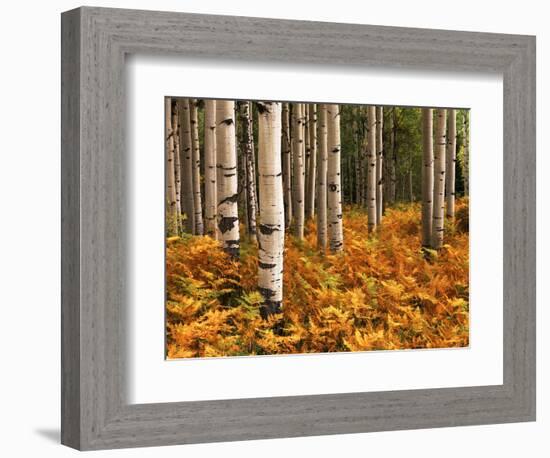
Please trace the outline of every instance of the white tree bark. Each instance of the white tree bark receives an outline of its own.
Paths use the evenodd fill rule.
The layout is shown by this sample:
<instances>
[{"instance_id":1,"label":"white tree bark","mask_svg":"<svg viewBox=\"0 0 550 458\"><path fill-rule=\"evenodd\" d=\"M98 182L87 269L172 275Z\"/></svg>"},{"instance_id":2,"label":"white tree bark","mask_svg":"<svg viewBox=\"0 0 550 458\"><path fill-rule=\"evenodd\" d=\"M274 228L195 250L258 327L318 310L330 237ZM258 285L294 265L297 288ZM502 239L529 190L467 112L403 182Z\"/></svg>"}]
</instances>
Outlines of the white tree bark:
<instances>
[{"instance_id":1,"label":"white tree bark","mask_svg":"<svg viewBox=\"0 0 550 458\"><path fill-rule=\"evenodd\" d=\"M318 139L319 143L318 148L317 173L317 238L318 248L324 251L327 245L327 182L328 160L328 143L327 108L325 104L320 104L319 107Z\"/></svg>"},{"instance_id":2,"label":"white tree bark","mask_svg":"<svg viewBox=\"0 0 550 458\"><path fill-rule=\"evenodd\" d=\"M383 136L383 107L377 105L376 110L376 145L377 153L376 176L376 195L377 221L379 225L382 221L383 207L383 165L384 159Z\"/></svg>"},{"instance_id":3,"label":"white tree bark","mask_svg":"<svg viewBox=\"0 0 550 458\"><path fill-rule=\"evenodd\" d=\"M433 109L429 108L422 108L422 115L423 151L422 174L422 246L427 247L431 247L433 209L434 177L433 134Z\"/></svg>"},{"instance_id":4,"label":"white tree bark","mask_svg":"<svg viewBox=\"0 0 550 458\"><path fill-rule=\"evenodd\" d=\"M205 234L217 239L216 222L217 224L217 182L216 135L216 100L205 100L205 107L204 144L204 160L205 214Z\"/></svg>"},{"instance_id":5,"label":"white tree bark","mask_svg":"<svg viewBox=\"0 0 550 458\"><path fill-rule=\"evenodd\" d=\"M236 259L239 255L240 240L239 233L238 206L237 202L238 196L237 157L236 150L234 101L216 100L216 145L219 177L217 213L217 224L223 248L229 255Z\"/></svg>"},{"instance_id":6,"label":"white tree bark","mask_svg":"<svg viewBox=\"0 0 550 458\"><path fill-rule=\"evenodd\" d=\"M179 137L180 139L179 126L179 118L177 110L177 104L173 99L172 104L172 128L174 140L174 161L175 177L177 218L178 222L178 232L179 234L182 210L181 199L181 172L180 149L180 144Z\"/></svg>"},{"instance_id":7,"label":"white tree bark","mask_svg":"<svg viewBox=\"0 0 550 458\"><path fill-rule=\"evenodd\" d=\"M289 105L288 103L283 103L282 112L282 142L283 180L285 215L285 229L290 227L292 220L292 162L291 149Z\"/></svg>"},{"instance_id":8,"label":"white tree bark","mask_svg":"<svg viewBox=\"0 0 550 458\"><path fill-rule=\"evenodd\" d=\"M190 115L189 98L179 99L178 112L180 119L180 143L181 181L182 185L181 189L182 211L186 215L185 226L186 233L195 234L195 217L193 187L193 168L192 145Z\"/></svg>"},{"instance_id":9,"label":"white tree bark","mask_svg":"<svg viewBox=\"0 0 550 458\"><path fill-rule=\"evenodd\" d=\"M338 105L330 103L327 107L327 150L328 154L327 169L327 186L328 186L327 205L328 215L327 213L328 236L330 249L333 253L342 251L344 242L343 237L342 204L341 179L341 156L340 123L340 110Z\"/></svg>"},{"instance_id":10,"label":"white tree bark","mask_svg":"<svg viewBox=\"0 0 550 458\"><path fill-rule=\"evenodd\" d=\"M307 187L305 195L306 199L306 218L313 218L315 211L315 188L316 180L317 158L317 104L308 104L309 114L308 119L309 147L310 151L309 170L307 183Z\"/></svg>"},{"instance_id":11,"label":"white tree bark","mask_svg":"<svg viewBox=\"0 0 550 458\"><path fill-rule=\"evenodd\" d=\"M462 172L464 181L464 193L467 197L469 194L469 163L470 147L469 116L469 110L465 110L463 118L463 131L464 143L463 158L462 162L463 166Z\"/></svg>"},{"instance_id":12,"label":"white tree bark","mask_svg":"<svg viewBox=\"0 0 550 458\"><path fill-rule=\"evenodd\" d=\"M304 139L303 135L304 131L303 126L303 104L297 103L293 105L292 114L293 167L293 209L294 217L293 228L295 236L301 240L304 236L304 219L305 215L304 202L304 196L305 192L304 183Z\"/></svg>"},{"instance_id":13,"label":"white tree bark","mask_svg":"<svg viewBox=\"0 0 550 458\"><path fill-rule=\"evenodd\" d=\"M245 164L246 177L245 181L246 195L247 224L249 235L252 239L256 239L256 216L257 210L256 187L255 158L253 132L252 108L250 100L242 104L241 112L245 126L244 133L244 142Z\"/></svg>"},{"instance_id":14,"label":"white tree bark","mask_svg":"<svg viewBox=\"0 0 550 458\"><path fill-rule=\"evenodd\" d=\"M193 174L193 193L195 217L195 229L194 233L197 235L203 235L204 229L202 214L202 206L200 166L200 148L198 128L198 103L197 99L190 99L189 105L190 107L190 120L191 124L192 146Z\"/></svg>"},{"instance_id":15,"label":"white tree bark","mask_svg":"<svg viewBox=\"0 0 550 458\"><path fill-rule=\"evenodd\" d=\"M448 131L446 157L446 214L449 218L453 219L455 215L455 189L456 155L456 109L449 109L447 113L448 115Z\"/></svg>"},{"instance_id":16,"label":"white tree bark","mask_svg":"<svg viewBox=\"0 0 550 458\"><path fill-rule=\"evenodd\" d=\"M258 127L259 140L258 161L260 196L259 234L258 232L259 250L258 288L264 299L261 309L262 316L266 317L270 315L281 311L283 296L283 276L284 226L284 210L281 159L281 104L272 102L258 103L259 122Z\"/></svg>"},{"instance_id":17,"label":"white tree bark","mask_svg":"<svg viewBox=\"0 0 550 458\"><path fill-rule=\"evenodd\" d=\"M165 99L165 124L166 146L166 194L167 214L168 218L167 225L167 230L168 234L173 235L178 233L177 200L176 195L175 172L175 168L174 151L175 153L174 132L172 126L172 103L171 98L167 97Z\"/></svg>"},{"instance_id":18,"label":"white tree bark","mask_svg":"<svg viewBox=\"0 0 550 458\"><path fill-rule=\"evenodd\" d=\"M377 158L376 151L376 106L368 106L367 115L368 119L367 140L367 190L366 194L368 217L368 227L369 233L374 231L377 226L377 215L376 192L377 188L376 173Z\"/></svg>"},{"instance_id":19,"label":"white tree bark","mask_svg":"<svg viewBox=\"0 0 550 458\"><path fill-rule=\"evenodd\" d=\"M433 249L439 249L443 245L444 231L445 203L445 185L446 147L446 109L436 109L434 147L434 186L433 209L432 238L431 242Z\"/></svg>"}]
</instances>

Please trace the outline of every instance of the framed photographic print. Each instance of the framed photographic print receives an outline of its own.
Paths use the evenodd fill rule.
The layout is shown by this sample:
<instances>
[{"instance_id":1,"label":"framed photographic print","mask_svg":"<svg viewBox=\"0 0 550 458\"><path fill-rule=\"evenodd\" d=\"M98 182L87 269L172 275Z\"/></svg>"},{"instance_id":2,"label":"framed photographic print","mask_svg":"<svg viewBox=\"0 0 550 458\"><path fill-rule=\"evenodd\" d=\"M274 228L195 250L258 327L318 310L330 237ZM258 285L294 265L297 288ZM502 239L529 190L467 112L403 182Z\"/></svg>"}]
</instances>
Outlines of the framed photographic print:
<instances>
[{"instance_id":1,"label":"framed photographic print","mask_svg":"<svg viewBox=\"0 0 550 458\"><path fill-rule=\"evenodd\" d=\"M82 450L347 433L535 420L535 38L524 36L82 7L62 14L62 443Z\"/></svg>"}]
</instances>

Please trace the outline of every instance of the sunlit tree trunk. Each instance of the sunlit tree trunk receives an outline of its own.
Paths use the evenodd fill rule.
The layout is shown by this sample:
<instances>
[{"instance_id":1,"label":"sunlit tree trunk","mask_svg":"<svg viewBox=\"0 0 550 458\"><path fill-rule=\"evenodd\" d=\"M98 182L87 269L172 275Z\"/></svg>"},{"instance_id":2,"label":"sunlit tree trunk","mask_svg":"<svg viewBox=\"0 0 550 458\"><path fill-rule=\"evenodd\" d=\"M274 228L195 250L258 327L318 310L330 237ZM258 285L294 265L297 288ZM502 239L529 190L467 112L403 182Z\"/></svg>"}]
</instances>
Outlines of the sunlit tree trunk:
<instances>
[{"instance_id":1,"label":"sunlit tree trunk","mask_svg":"<svg viewBox=\"0 0 550 458\"><path fill-rule=\"evenodd\" d=\"M308 129L309 137L309 145L310 153L309 170L306 195L306 218L313 218L315 210L315 189L316 179L317 157L317 104L308 104L309 111L309 115L308 119L309 123Z\"/></svg>"},{"instance_id":2,"label":"sunlit tree trunk","mask_svg":"<svg viewBox=\"0 0 550 458\"><path fill-rule=\"evenodd\" d=\"M191 124L192 146L193 172L193 193L195 217L195 229L194 233L197 235L203 235L204 229L202 215L201 181L200 168L200 149L198 123L198 101L195 99L191 99L189 103L190 107L190 120Z\"/></svg>"},{"instance_id":3,"label":"sunlit tree trunk","mask_svg":"<svg viewBox=\"0 0 550 458\"><path fill-rule=\"evenodd\" d=\"M282 137L281 142L282 142L283 182L284 196L285 216L285 228L290 228L292 217L292 182L291 178L292 174L292 161L291 150L290 127L290 122L289 103L283 103L282 110Z\"/></svg>"},{"instance_id":4,"label":"sunlit tree trunk","mask_svg":"<svg viewBox=\"0 0 550 458\"><path fill-rule=\"evenodd\" d=\"M177 221L177 203L176 196L175 173L175 165L174 154L175 150L174 145L174 132L172 126L172 105L171 98L167 97L165 99L165 124L166 146L166 197L167 230L168 234L172 235L177 234L178 230Z\"/></svg>"},{"instance_id":5,"label":"sunlit tree trunk","mask_svg":"<svg viewBox=\"0 0 550 458\"><path fill-rule=\"evenodd\" d=\"M244 125L244 142L245 164L246 180L245 178L246 194L246 207L248 220L247 224L249 235L252 239L256 239L256 215L257 211L256 188L255 163L255 158L253 132L253 125L251 101L243 102L241 109Z\"/></svg>"},{"instance_id":6,"label":"sunlit tree trunk","mask_svg":"<svg viewBox=\"0 0 550 458\"><path fill-rule=\"evenodd\" d=\"M469 157L470 153L469 149L470 141L469 115L469 110L465 110L463 118L463 137L464 139L462 167L462 174L464 182L464 193L467 197L469 194Z\"/></svg>"},{"instance_id":7,"label":"sunlit tree trunk","mask_svg":"<svg viewBox=\"0 0 550 458\"><path fill-rule=\"evenodd\" d=\"M193 187L193 161L192 144L189 99L186 98L178 100L178 114L180 118L180 143L181 181L182 185L181 189L182 209L186 216L185 223L185 231L191 234L195 234L195 217Z\"/></svg>"},{"instance_id":8,"label":"sunlit tree trunk","mask_svg":"<svg viewBox=\"0 0 550 458\"><path fill-rule=\"evenodd\" d=\"M383 107L379 106L376 109L376 144L377 152L376 175L376 197L377 219L378 224L381 224L383 209L383 165L384 159L383 136Z\"/></svg>"},{"instance_id":9,"label":"sunlit tree trunk","mask_svg":"<svg viewBox=\"0 0 550 458\"><path fill-rule=\"evenodd\" d=\"M180 149L179 119L177 109L177 103L172 98L172 128L174 140L174 162L175 176L176 198L176 209L178 224L178 234L180 231L180 223L182 210L181 199L181 172Z\"/></svg>"},{"instance_id":10,"label":"sunlit tree trunk","mask_svg":"<svg viewBox=\"0 0 550 458\"><path fill-rule=\"evenodd\" d=\"M205 100L205 107L204 145L205 201L205 233L213 238L217 237L216 225L217 207L217 190L216 147L216 100Z\"/></svg>"},{"instance_id":11,"label":"sunlit tree trunk","mask_svg":"<svg viewBox=\"0 0 550 458\"><path fill-rule=\"evenodd\" d=\"M432 248L439 249L443 244L445 208L445 198L444 194L445 190L446 142L446 109L437 109L435 117L434 157L434 183L433 206L432 241Z\"/></svg>"},{"instance_id":12,"label":"sunlit tree trunk","mask_svg":"<svg viewBox=\"0 0 550 458\"><path fill-rule=\"evenodd\" d=\"M220 182L218 187L217 222L220 237L224 250L234 258L238 257L240 243L238 213L238 186L235 129L235 120L234 101L216 100L216 141L218 176Z\"/></svg>"},{"instance_id":13,"label":"sunlit tree trunk","mask_svg":"<svg viewBox=\"0 0 550 458\"><path fill-rule=\"evenodd\" d=\"M317 238L318 248L324 251L327 245L327 181L328 159L328 143L327 108L325 104L320 104L318 114L319 114L318 131L318 140L317 181Z\"/></svg>"},{"instance_id":14,"label":"sunlit tree trunk","mask_svg":"<svg viewBox=\"0 0 550 458\"><path fill-rule=\"evenodd\" d=\"M434 182L434 174L433 135L433 110L430 108L422 108L422 127L423 145L422 168L422 246L427 247L431 246L433 208Z\"/></svg>"},{"instance_id":15,"label":"sunlit tree trunk","mask_svg":"<svg viewBox=\"0 0 550 458\"><path fill-rule=\"evenodd\" d=\"M376 151L376 106L369 106L368 109L367 150L368 154L367 161L367 193L366 197L367 201L368 221L368 228L369 232L373 232L377 226L377 215L376 192L377 188L376 173L377 158Z\"/></svg>"},{"instance_id":16,"label":"sunlit tree trunk","mask_svg":"<svg viewBox=\"0 0 550 458\"><path fill-rule=\"evenodd\" d=\"M281 311L283 296L283 262L284 240L284 209L281 162L281 103L267 102L258 104L258 164L260 195L259 231L258 236L259 243L258 260L258 288L264 299L261 309L261 315L265 317Z\"/></svg>"},{"instance_id":17,"label":"sunlit tree trunk","mask_svg":"<svg viewBox=\"0 0 550 458\"><path fill-rule=\"evenodd\" d=\"M294 215L293 232L298 239L303 239L304 233L304 219L305 215L304 200L304 153L303 122L304 118L303 113L303 104L298 103L293 105L292 116L293 165L293 211Z\"/></svg>"},{"instance_id":18,"label":"sunlit tree trunk","mask_svg":"<svg viewBox=\"0 0 550 458\"><path fill-rule=\"evenodd\" d=\"M456 109L448 109L448 131L446 157L446 214L450 219L454 218L455 212L455 176L456 154Z\"/></svg>"},{"instance_id":19,"label":"sunlit tree trunk","mask_svg":"<svg viewBox=\"0 0 550 458\"><path fill-rule=\"evenodd\" d=\"M328 237L329 244L331 252L338 252L343 250L343 242L342 200L341 179L341 150L340 127L340 113L339 106L335 104L329 104L327 107L327 145L328 157L327 182L328 190L327 203L328 215L327 213Z\"/></svg>"}]
</instances>

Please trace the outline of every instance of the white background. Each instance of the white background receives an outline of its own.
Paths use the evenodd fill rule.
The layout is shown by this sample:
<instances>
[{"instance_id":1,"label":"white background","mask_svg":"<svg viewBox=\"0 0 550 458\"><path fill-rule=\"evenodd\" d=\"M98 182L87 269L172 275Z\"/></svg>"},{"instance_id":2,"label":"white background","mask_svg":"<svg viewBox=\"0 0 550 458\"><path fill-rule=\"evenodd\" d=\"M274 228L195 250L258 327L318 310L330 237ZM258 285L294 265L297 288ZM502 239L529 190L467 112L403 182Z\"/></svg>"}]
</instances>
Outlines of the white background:
<instances>
[{"instance_id":1,"label":"white background","mask_svg":"<svg viewBox=\"0 0 550 458\"><path fill-rule=\"evenodd\" d=\"M129 234L131 259L130 292L130 402L141 403L241 398L484 385L502 384L502 229L502 114L503 88L501 75L373 69L352 71L336 67L300 66L290 65L267 68L260 64L227 62L221 63L182 59L135 56L127 61L128 125L131 195ZM328 102L444 106L466 106L471 108L471 217L470 348L257 357L192 359L164 362L164 143L164 95L188 95L253 99L324 101ZM226 88L215 84L220 80L226 83Z\"/></svg>"},{"instance_id":2,"label":"white background","mask_svg":"<svg viewBox=\"0 0 550 458\"><path fill-rule=\"evenodd\" d=\"M3 4L0 32L2 55L0 122L0 151L3 159L0 168L0 199L2 211L0 260L1 264L0 304L2 308L0 340L3 361L0 394L2 439L0 449L5 456L68 456L77 453L58 445L59 405L59 303L60 299L59 112L59 12L80 5L71 1L31 1ZM543 136L550 121L547 85L550 63L548 17L543 2L533 0L489 2L464 0L443 5L440 1L422 1L360 2L349 0L335 2L280 0L276 2L203 0L175 1L97 1L96 5L209 13L425 27L511 33L538 34L538 62L537 68L538 90L538 275L538 419L536 423L483 426L214 444L148 449L99 452L98 456L120 456L255 457L306 456L332 457L345 454L421 457L517 456L546 457L549 453L550 404L547 392L549 370L548 349L549 316L543 305L549 298L544 284L549 272L542 258L548 257L548 243L541 235L549 230L546 203L550 185L542 179L549 163L544 153L550 146Z\"/></svg>"}]
</instances>

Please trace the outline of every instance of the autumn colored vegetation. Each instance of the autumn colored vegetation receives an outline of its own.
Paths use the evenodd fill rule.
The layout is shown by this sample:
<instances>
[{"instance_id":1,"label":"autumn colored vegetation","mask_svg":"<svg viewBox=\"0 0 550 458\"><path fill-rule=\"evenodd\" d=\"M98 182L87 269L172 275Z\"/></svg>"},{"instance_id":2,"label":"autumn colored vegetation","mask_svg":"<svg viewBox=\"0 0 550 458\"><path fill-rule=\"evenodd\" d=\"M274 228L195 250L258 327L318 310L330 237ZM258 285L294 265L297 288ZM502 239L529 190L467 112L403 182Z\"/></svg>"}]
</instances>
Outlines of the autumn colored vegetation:
<instances>
[{"instance_id":1,"label":"autumn colored vegetation","mask_svg":"<svg viewBox=\"0 0 550 458\"><path fill-rule=\"evenodd\" d=\"M167 358L205 357L432 348L464 347L469 345L469 261L468 198L461 198L456 201L456 218L445 222L445 243L439 251L421 248L420 203L401 203L387 209L379 230L367 237L368 218L364 209L357 206L347 206L344 210L344 251L336 254L322 253L317 248L315 221L311 219L306 223L305 238L301 241L289 234L285 236L283 298L282 314L261 319L260 308L263 299L257 288L258 262L256 242L241 238L240 259L232 259L222 250L220 242L211 237L186 235L167 238Z\"/></svg>"}]
</instances>

